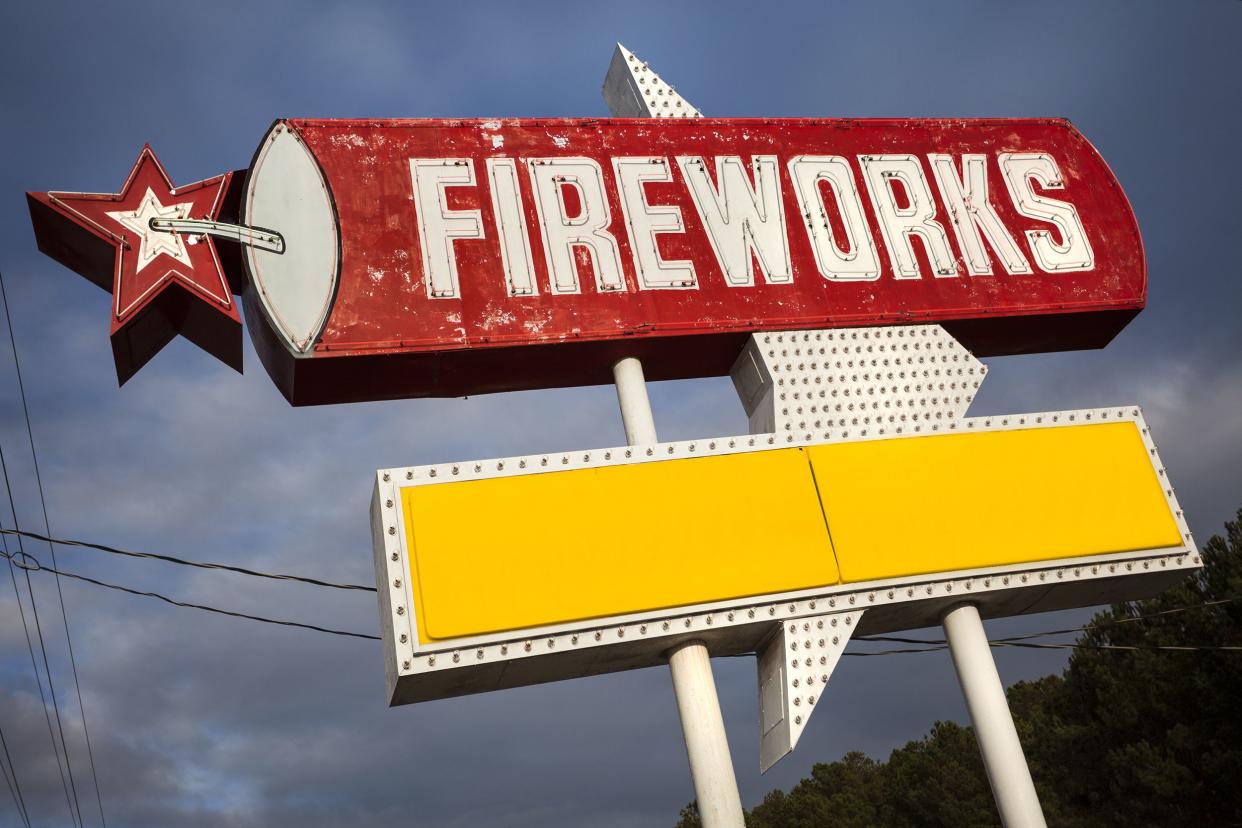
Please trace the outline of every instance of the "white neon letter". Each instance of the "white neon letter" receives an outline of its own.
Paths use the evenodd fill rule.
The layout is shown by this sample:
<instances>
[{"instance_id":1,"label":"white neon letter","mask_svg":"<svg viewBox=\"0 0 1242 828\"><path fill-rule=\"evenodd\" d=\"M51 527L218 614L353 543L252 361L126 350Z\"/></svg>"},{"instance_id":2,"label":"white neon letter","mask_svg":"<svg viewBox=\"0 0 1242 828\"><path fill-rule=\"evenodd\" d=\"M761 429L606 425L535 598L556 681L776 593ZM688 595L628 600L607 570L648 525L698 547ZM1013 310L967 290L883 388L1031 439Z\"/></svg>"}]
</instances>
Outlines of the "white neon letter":
<instances>
[{"instance_id":1,"label":"white neon letter","mask_svg":"<svg viewBox=\"0 0 1242 828\"><path fill-rule=\"evenodd\" d=\"M436 158L410 158L414 197L428 298L460 298L460 289L456 260L452 246L455 239L484 239L480 210L448 210L445 188L449 186L474 186L476 182L472 159Z\"/></svg>"},{"instance_id":2,"label":"white neon letter","mask_svg":"<svg viewBox=\"0 0 1242 828\"><path fill-rule=\"evenodd\" d=\"M530 296L538 293L534 272L528 232L522 209L516 159L504 157L493 157L486 160L494 216L497 227L508 296Z\"/></svg>"},{"instance_id":3,"label":"white neon letter","mask_svg":"<svg viewBox=\"0 0 1242 828\"><path fill-rule=\"evenodd\" d=\"M578 157L528 158L528 167L543 235L552 294L581 293L574 251L581 248L589 250L598 290L602 292L615 292L625 289L620 256L616 240L608 230L611 220L601 167L593 159ZM562 191L563 187L574 187L582 210L575 216L569 216Z\"/></svg>"},{"instance_id":4,"label":"white neon letter","mask_svg":"<svg viewBox=\"0 0 1242 828\"><path fill-rule=\"evenodd\" d=\"M647 202L644 185L648 183L668 183L673 180L667 159L642 157L614 157L613 162L624 216L628 227L632 251L641 290L696 288L697 282L692 262L685 260L663 260L660 255L656 235L666 233L683 233L684 227L681 212L677 206L653 206Z\"/></svg>"},{"instance_id":5,"label":"white neon letter","mask_svg":"<svg viewBox=\"0 0 1242 828\"><path fill-rule=\"evenodd\" d=\"M963 252L969 275L992 275L991 261L984 248L980 230L1001 259L1009 274L1031 274L1031 267L997 214L989 199L987 177L987 156L982 154L966 154L962 156L962 175L958 177L952 155L930 153L928 157L943 200L949 211L956 237Z\"/></svg>"},{"instance_id":6,"label":"white neon letter","mask_svg":"<svg viewBox=\"0 0 1242 828\"><path fill-rule=\"evenodd\" d=\"M874 280L879 277L879 260L852 171L847 160L840 156L807 156L795 156L787 164L795 188L801 213L811 241L818 269L824 278L834 281L853 281ZM846 247L844 251L834 239L820 186L820 182L827 182L835 199L844 229Z\"/></svg>"},{"instance_id":7,"label":"white neon letter","mask_svg":"<svg viewBox=\"0 0 1242 828\"><path fill-rule=\"evenodd\" d=\"M911 237L916 236L921 238L936 276L949 277L958 275L953 253L942 225L935 220L936 206L919 161L914 155L859 155L867 185L890 257L895 277L899 279L920 278ZM905 207L899 207L893 187L894 180L903 185L909 204Z\"/></svg>"},{"instance_id":8,"label":"white neon letter","mask_svg":"<svg viewBox=\"0 0 1242 828\"><path fill-rule=\"evenodd\" d=\"M752 156L753 188L739 156L716 157L716 176L719 186L713 185L701 156L679 156L677 160L727 283L731 286L752 286L755 280L752 265L752 250L768 284L792 283L792 269L776 155Z\"/></svg>"},{"instance_id":9,"label":"white neon letter","mask_svg":"<svg viewBox=\"0 0 1242 828\"><path fill-rule=\"evenodd\" d=\"M1027 230L1026 235L1035 259L1043 270L1053 272L1092 270L1094 266L1093 251L1074 205L1035 193L1030 183L1033 179L1044 189L1063 189L1064 183L1055 161L1047 153L1000 153L999 160L1003 176L1017 211L1025 216L1055 224L1061 237L1061 243L1054 242L1049 230Z\"/></svg>"}]
</instances>

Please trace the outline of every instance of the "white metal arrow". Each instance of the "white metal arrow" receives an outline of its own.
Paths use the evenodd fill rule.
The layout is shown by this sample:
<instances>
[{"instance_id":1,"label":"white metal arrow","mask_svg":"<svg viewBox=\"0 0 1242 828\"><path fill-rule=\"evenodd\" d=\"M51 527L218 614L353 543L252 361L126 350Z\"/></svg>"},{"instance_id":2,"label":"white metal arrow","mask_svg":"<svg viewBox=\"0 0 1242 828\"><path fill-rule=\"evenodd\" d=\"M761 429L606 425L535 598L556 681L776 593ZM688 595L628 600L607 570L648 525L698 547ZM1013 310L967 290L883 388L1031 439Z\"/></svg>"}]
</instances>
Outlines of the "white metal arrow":
<instances>
[{"instance_id":1,"label":"white metal arrow","mask_svg":"<svg viewBox=\"0 0 1242 828\"><path fill-rule=\"evenodd\" d=\"M701 113L654 72L647 63L641 60L618 42L602 88L603 95L612 115L616 117L656 117L660 118L701 117Z\"/></svg>"},{"instance_id":2,"label":"white metal arrow","mask_svg":"<svg viewBox=\"0 0 1242 828\"><path fill-rule=\"evenodd\" d=\"M789 441L829 429L888 430L950 422L964 416L988 369L939 325L919 325L752 334L730 373L748 417L751 434L772 434ZM760 718L760 768L763 773L793 750L825 685L863 611L853 611L804 620L803 626L832 630L832 635L803 635L778 623L758 659ZM618 42L603 87L603 94L613 115L641 117L701 117L701 113L624 46ZM632 443L655 442L656 434L638 360L622 360L614 369L627 435ZM722 729L719 742L727 752Z\"/></svg>"},{"instance_id":3,"label":"white metal arrow","mask_svg":"<svg viewBox=\"0 0 1242 828\"><path fill-rule=\"evenodd\" d=\"M706 828L744 828L744 816L706 644L690 640L669 653L669 663L702 824ZM674 111L682 117L697 117L700 113L618 42L603 87L603 95L614 117L674 117ZM627 439L631 445L653 443L658 440L640 360L628 356L612 366Z\"/></svg>"},{"instance_id":4,"label":"white metal arrow","mask_svg":"<svg viewBox=\"0 0 1242 828\"><path fill-rule=\"evenodd\" d=\"M771 433L793 441L795 433L829 427L901 429L931 421L950 422L964 415L987 370L939 325L753 334L731 373L750 421L751 433ZM966 602L944 614L944 626L1004 826L1043 828L1045 821L976 607ZM854 630L862 611L811 618L777 628L759 655L761 770L765 771L793 749L850 635L810 636L821 627ZM743 816L706 647L699 643L681 647L669 657L702 821L705 827L743 826ZM619 117L698 117L702 114L625 47L618 42L602 92L612 114ZM653 442L656 435L639 360L628 358L613 367L629 442Z\"/></svg>"}]
</instances>

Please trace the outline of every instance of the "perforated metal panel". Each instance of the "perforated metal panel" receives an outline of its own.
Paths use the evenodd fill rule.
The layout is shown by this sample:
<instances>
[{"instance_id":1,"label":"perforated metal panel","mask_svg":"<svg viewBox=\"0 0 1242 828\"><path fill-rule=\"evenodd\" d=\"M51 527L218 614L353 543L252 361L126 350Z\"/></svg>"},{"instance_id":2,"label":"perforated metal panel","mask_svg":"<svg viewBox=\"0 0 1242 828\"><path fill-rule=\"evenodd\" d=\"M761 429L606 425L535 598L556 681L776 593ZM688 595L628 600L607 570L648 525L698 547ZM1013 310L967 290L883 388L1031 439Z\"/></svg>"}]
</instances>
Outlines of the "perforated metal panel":
<instances>
[{"instance_id":1,"label":"perforated metal panel","mask_svg":"<svg viewBox=\"0 0 1242 828\"><path fill-rule=\"evenodd\" d=\"M863 437L881 428L897 435L915 425L952 422L964 416L986 374L987 368L938 325L838 329L752 335L730 373L749 419L751 434L773 433L787 443L809 439L828 430L852 431Z\"/></svg>"},{"instance_id":2,"label":"perforated metal panel","mask_svg":"<svg viewBox=\"0 0 1242 828\"><path fill-rule=\"evenodd\" d=\"M619 117L659 117L676 118L701 117L701 113L651 69L648 64L640 59L618 42L603 86L603 95L612 115Z\"/></svg>"},{"instance_id":3,"label":"perforated metal panel","mask_svg":"<svg viewBox=\"0 0 1242 828\"><path fill-rule=\"evenodd\" d=\"M758 653L758 673L760 709L760 771L764 772L794 749L842 654L862 615L862 610L801 618L780 624L779 629Z\"/></svg>"}]
</instances>

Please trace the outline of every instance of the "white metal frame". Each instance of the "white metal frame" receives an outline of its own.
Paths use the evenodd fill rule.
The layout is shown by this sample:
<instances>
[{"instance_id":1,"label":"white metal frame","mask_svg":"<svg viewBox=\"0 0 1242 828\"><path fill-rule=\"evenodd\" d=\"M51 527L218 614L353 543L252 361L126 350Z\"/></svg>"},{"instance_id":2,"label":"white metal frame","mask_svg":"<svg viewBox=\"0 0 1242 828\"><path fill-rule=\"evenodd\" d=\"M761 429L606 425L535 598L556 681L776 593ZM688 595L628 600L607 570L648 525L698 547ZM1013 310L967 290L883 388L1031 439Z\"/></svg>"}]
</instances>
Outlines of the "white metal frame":
<instances>
[{"instance_id":1,"label":"white metal frame","mask_svg":"<svg viewBox=\"0 0 1242 828\"><path fill-rule=\"evenodd\" d=\"M621 642L651 641L639 663L655 665L678 639L756 623L784 621L861 608L872 610L910 603L909 611L890 613L870 624L862 620L866 633L921 627L939 623L935 606L968 598L978 603L986 617L1101 603L1107 596L1065 603L1051 596L1026 596L1024 610L1004 612L997 594L1034 586L1050 592L1077 582L1132 578L1134 587L1113 590L1117 596L1142 596L1200 566L1200 556L1139 407L1121 407L972 418L905 426L825 430L818 432L737 436L389 469L378 472L372 509L377 568L388 588L379 594L392 701L407 695L402 690L421 676L461 667L516 661L538 656L587 651ZM759 451L783 447L980 431L1005 431L1117 421L1136 423L1183 538L1182 546L841 585L637 614L458 639L448 643L419 644L400 491L403 487ZM628 659L598 672L626 669L636 665ZM465 684L454 695L494 688ZM495 687L518 686L501 680ZM729 653L727 644L714 654Z\"/></svg>"}]
</instances>

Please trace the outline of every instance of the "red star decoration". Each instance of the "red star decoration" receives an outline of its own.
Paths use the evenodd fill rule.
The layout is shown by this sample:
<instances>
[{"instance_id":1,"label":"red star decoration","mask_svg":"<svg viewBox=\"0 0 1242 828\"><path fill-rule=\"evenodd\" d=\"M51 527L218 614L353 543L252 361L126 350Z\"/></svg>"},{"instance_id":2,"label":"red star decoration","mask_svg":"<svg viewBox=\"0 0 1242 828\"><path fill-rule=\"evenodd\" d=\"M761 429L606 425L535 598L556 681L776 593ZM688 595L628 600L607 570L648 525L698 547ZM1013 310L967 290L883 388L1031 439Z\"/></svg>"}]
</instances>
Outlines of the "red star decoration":
<instances>
[{"instance_id":1,"label":"red star decoration","mask_svg":"<svg viewBox=\"0 0 1242 828\"><path fill-rule=\"evenodd\" d=\"M149 221L154 218L217 220L230 197L233 172L176 189L149 146L144 147L117 195L60 192L26 193L39 249L113 294L111 341L119 383L123 384L179 333L240 372L242 368L241 319L214 239L204 235L153 230Z\"/></svg>"}]
</instances>

